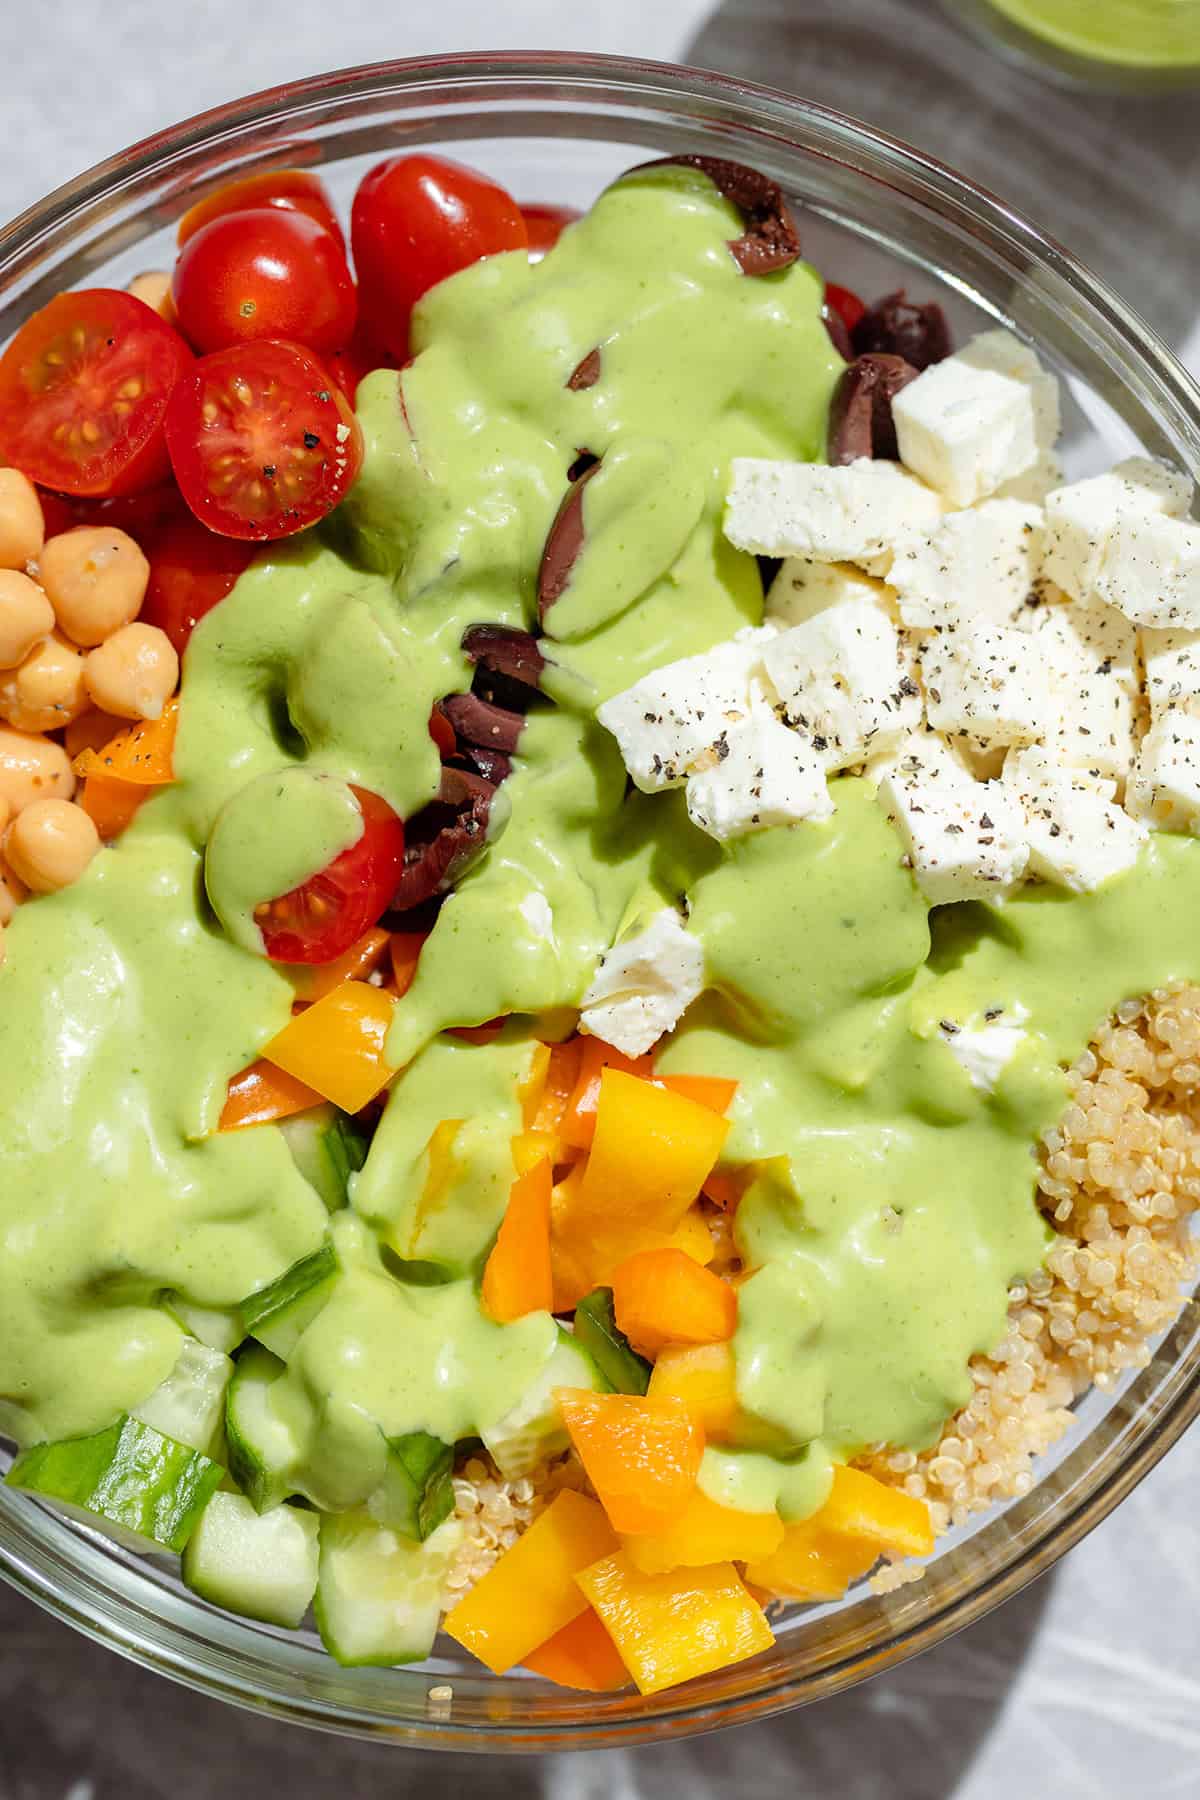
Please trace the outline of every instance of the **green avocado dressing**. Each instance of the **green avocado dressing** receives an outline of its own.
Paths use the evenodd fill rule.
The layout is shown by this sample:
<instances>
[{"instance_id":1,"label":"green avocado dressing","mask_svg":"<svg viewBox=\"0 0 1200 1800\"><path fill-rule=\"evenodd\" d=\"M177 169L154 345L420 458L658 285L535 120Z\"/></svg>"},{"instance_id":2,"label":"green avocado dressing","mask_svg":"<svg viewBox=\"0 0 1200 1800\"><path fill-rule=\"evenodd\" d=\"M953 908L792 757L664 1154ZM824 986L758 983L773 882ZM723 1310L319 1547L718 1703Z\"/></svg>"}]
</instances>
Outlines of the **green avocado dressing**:
<instances>
[{"instance_id":1,"label":"green avocado dressing","mask_svg":"<svg viewBox=\"0 0 1200 1800\"><path fill-rule=\"evenodd\" d=\"M476 1279L504 1209L534 1037L568 1032L600 955L629 918L686 894L711 984L663 1055L663 1066L738 1078L728 1159L763 1165L737 1216L747 1266L736 1346L742 1404L755 1418L754 1447L707 1451L701 1481L713 1497L798 1518L821 1504L833 1459L875 1440L923 1444L968 1391L967 1359L1002 1333L1008 1283L1040 1261L1047 1237L1033 1203L1032 1141L1062 1103L1064 1063L1118 998L1195 970L1186 926L1200 892L1195 846L1158 839L1135 874L1085 900L1029 897L929 918L882 812L864 783L839 781L832 820L718 846L690 826L680 795L628 795L619 754L592 717L598 702L661 663L705 649L762 615L758 569L720 536L720 510L732 455L817 456L837 365L819 320L820 282L803 264L765 280L741 276L726 247L739 221L695 170L626 177L533 269L519 256L494 257L431 292L414 320L415 361L401 378L380 372L360 392L367 462L340 517L260 561L194 633L185 664L175 782L72 890L19 911L0 978L0 1378L4 1427L23 1442L101 1429L163 1379L180 1344L164 1295L227 1308L314 1250L331 1228L342 1272L270 1392L303 1452L305 1491L322 1506L355 1505L378 1481L386 1438L421 1429L451 1442L504 1415L542 1369L556 1339L547 1314L498 1327L480 1311ZM546 695L529 717L482 856L445 903L387 1039L398 1077L347 1210L330 1221L273 1127L216 1134L226 1082L287 1022L293 986L262 958L253 912L354 841L350 783L378 792L407 818L436 795L440 764L426 725L434 702L471 680L460 640L471 623L533 624L540 553L580 450L604 459L582 494L586 546L548 625ZM974 1089L947 1048L942 1023L1021 1004L1031 1035L991 1098ZM494 1043L468 1045L445 1030L519 1014ZM571 388L571 373L598 348L600 379Z\"/></svg>"}]
</instances>

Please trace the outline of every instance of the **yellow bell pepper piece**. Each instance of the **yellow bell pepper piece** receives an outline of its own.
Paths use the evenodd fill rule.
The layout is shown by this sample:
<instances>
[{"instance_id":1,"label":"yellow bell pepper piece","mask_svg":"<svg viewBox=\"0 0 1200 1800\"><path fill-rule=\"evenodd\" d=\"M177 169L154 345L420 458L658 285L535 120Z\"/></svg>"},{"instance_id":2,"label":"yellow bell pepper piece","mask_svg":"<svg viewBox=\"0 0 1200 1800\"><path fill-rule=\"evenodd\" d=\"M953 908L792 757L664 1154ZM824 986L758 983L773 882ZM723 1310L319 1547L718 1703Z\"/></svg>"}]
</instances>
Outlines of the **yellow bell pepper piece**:
<instances>
[{"instance_id":1,"label":"yellow bell pepper piece","mask_svg":"<svg viewBox=\"0 0 1200 1800\"><path fill-rule=\"evenodd\" d=\"M681 1567L697 1567L725 1561L747 1562L770 1557L783 1542L785 1528L777 1513L748 1513L721 1506L696 1488L681 1516L656 1534L624 1537L623 1547L632 1564L643 1574L655 1574Z\"/></svg>"},{"instance_id":2,"label":"yellow bell pepper piece","mask_svg":"<svg viewBox=\"0 0 1200 1800\"><path fill-rule=\"evenodd\" d=\"M840 1598L852 1582L866 1573L879 1558L879 1546L823 1529L814 1518L786 1526L782 1542L774 1553L746 1564L746 1578L754 1587L772 1594L805 1601L822 1601Z\"/></svg>"},{"instance_id":3,"label":"yellow bell pepper piece","mask_svg":"<svg viewBox=\"0 0 1200 1800\"><path fill-rule=\"evenodd\" d=\"M713 1260L715 1246L706 1218L698 1206L692 1206L685 1214L673 1232L650 1240L640 1247L649 1249L676 1248L682 1250L695 1261L705 1267Z\"/></svg>"},{"instance_id":4,"label":"yellow bell pepper piece","mask_svg":"<svg viewBox=\"0 0 1200 1800\"><path fill-rule=\"evenodd\" d=\"M693 1347L668 1346L655 1362L647 1393L654 1399L679 1398L703 1427L706 1438L719 1441L730 1435L738 1415L735 1364L732 1347L727 1342Z\"/></svg>"},{"instance_id":5,"label":"yellow bell pepper piece","mask_svg":"<svg viewBox=\"0 0 1200 1800\"><path fill-rule=\"evenodd\" d=\"M643 1696L731 1665L769 1648L775 1640L762 1612L730 1562L648 1576L635 1568L626 1553L619 1551L588 1567L575 1578L606 1628Z\"/></svg>"},{"instance_id":6,"label":"yellow bell pepper piece","mask_svg":"<svg viewBox=\"0 0 1200 1800\"><path fill-rule=\"evenodd\" d=\"M519 1176L528 1173L541 1161L548 1161L552 1168L561 1161L562 1141L555 1132L529 1129L514 1137L511 1141L515 1173Z\"/></svg>"},{"instance_id":7,"label":"yellow bell pepper piece","mask_svg":"<svg viewBox=\"0 0 1200 1800\"><path fill-rule=\"evenodd\" d=\"M935 1548L928 1504L853 1467L837 1466L829 1497L817 1517L823 1527L876 1545L879 1550L910 1555L927 1555Z\"/></svg>"},{"instance_id":8,"label":"yellow bell pepper piece","mask_svg":"<svg viewBox=\"0 0 1200 1800\"><path fill-rule=\"evenodd\" d=\"M571 1490L563 1490L445 1618L444 1631L498 1675L509 1670L585 1611L588 1603L574 1576L614 1550L617 1540L599 1503Z\"/></svg>"},{"instance_id":9,"label":"yellow bell pepper piece","mask_svg":"<svg viewBox=\"0 0 1200 1800\"><path fill-rule=\"evenodd\" d=\"M810 1519L788 1526L778 1552L747 1567L747 1577L755 1586L797 1599L822 1600L840 1597L851 1582L872 1568L883 1552L920 1555L931 1553L935 1543L927 1504L881 1482L861 1470L838 1465L826 1504Z\"/></svg>"},{"instance_id":10,"label":"yellow bell pepper piece","mask_svg":"<svg viewBox=\"0 0 1200 1800\"><path fill-rule=\"evenodd\" d=\"M347 981L297 1015L262 1050L261 1055L348 1113L356 1113L385 1086L397 1071L385 1060L384 1046L396 1003L386 992L363 981Z\"/></svg>"},{"instance_id":11,"label":"yellow bell pepper piece","mask_svg":"<svg viewBox=\"0 0 1200 1800\"><path fill-rule=\"evenodd\" d=\"M539 1042L534 1045L528 1073L517 1092L522 1106L523 1122L527 1130L532 1129L540 1109L547 1082L551 1056L551 1045Z\"/></svg>"}]
</instances>

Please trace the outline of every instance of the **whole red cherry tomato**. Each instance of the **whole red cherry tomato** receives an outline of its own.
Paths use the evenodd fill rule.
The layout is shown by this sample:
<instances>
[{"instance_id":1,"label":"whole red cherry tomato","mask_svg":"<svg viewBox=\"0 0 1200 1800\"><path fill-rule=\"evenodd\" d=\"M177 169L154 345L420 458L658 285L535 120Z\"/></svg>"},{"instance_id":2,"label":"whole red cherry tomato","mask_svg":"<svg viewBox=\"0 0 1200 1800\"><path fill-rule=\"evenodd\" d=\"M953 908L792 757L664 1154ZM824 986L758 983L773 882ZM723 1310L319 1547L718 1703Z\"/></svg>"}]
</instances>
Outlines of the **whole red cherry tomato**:
<instances>
[{"instance_id":1,"label":"whole red cherry tomato","mask_svg":"<svg viewBox=\"0 0 1200 1800\"><path fill-rule=\"evenodd\" d=\"M327 964L345 953L382 915L394 894L403 865L404 823L381 797L357 787L351 787L364 817L361 837L317 875L286 894L255 909L255 916L268 957L284 963Z\"/></svg>"},{"instance_id":2,"label":"whole red cherry tomato","mask_svg":"<svg viewBox=\"0 0 1200 1800\"><path fill-rule=\"evenodd\" d=\"M280 337L322 351L334 350L351 338L357 313L357 298L345 256L329 232L303 213L264 208L253 211L225 214L202 226L184 245L174 269L173 292L182 332L199 350L210 353L244 342Z\"/></svg>"},{"instance_id":3,"label":"whole red cherry tomato","mask_svg":"<svg viewBox=\"0 0 1200 1800\"><path fill-rule=\"evenodd\" d=\"M395 369L398 365L390 352L372 340L360 323L349 343L344 347L328 353L323 358L326 367L351 404L355 403L359 382L374 370L382 368Z\"/></svg>"},{"instance_id":4,"label":"whole red cherry tomato","mask_svg":"<svg viewBox=\"0 0 1200 1800\"><path fill-rule=\"evenodd\" d=\"M151 489L170 477L163 427L171 392L194 358L183 338L143 302L119 290L99 288L59 294L21 327L0 358L0 461L16 466L39 485L73 496L125 495Z\"/></svg>"},{"instance_id":5,"label":"whole red cherry tomato","mask_svg":"<svg viewBox=\"0 0 1200 1800\"><path fill-rule=\"evenodd\" d=\"M360 291L361 314L370 331L400 362L407 356L409 313L420 298L432 285L490 254L527 248L527 231L521 211L507 191L478 172L442 158L420 153L388 159L369 171L359 186L352 207L351 238Z\"/></svg>"},{"instance_id":6,"label":"whole red cherry tomato","mask_svg":"<svg viewBox=\"0 0 1200 1800\"><path fill-rule=\"evenodd\" d=\"M167 414L166 431L172 466L183 498L202 523L219 534L252 542L292 535L323 517L344 498L362 466L363 436L350 406L318 360L302 346L279 341L240 345L200 359L189 376L178 384Z\"/></svg>"},{"instance_id":7,"label":"whole red cherry tomato","mask_svg":"<svg viewBox=\"0 0 1200 1800\"><path fill-rule=\"evenodd\" d=\"M848 332L852 332L855 326L866 311L865 304L852 290L828 281L825 286L825 302L836 311L845 325Z\"/></svg>"},{"instance_id":8,"label":"whole red cherry tomato","mask_svg":"<svg viewBox=\"0 0 1200 1800\"><path fill-rule=\"evenodd\" d=\"M143 622L161 627L181 656L197 623L229 593L255 554L254 545L211 531L178 501L176 515L139 540L150 564L148 585L140 616Z\"/></svg>"},{"instance_id":9,"label":"whole red cherry tomato","mask_svg":"<svg viewBox=\"0 0 1200 1800\"><path fill-rule=\"evenodd\" d=\"M345 245L344 234L328 192L315 174L299 169L278 169L250 176L226 184L192 206L181 218L177 231L177 243L181 247L202 227L218 217L231 212L270 208L304 213L330 232L344 253Z\"/></svg>"},{"instance_id":10,"label":"whole red cherry tomato","mask_svg":"<svg viewBox=\"0 0 1200 1800\"><path fill-rule=\"evenodd\" d=\"M523 206L521 210L526 226L528 238L528 247L531 260L538 260L554 247L566 226L577 220L582 215L574 208L549 205L533 204Z\"/></svg>"}]
</instances>

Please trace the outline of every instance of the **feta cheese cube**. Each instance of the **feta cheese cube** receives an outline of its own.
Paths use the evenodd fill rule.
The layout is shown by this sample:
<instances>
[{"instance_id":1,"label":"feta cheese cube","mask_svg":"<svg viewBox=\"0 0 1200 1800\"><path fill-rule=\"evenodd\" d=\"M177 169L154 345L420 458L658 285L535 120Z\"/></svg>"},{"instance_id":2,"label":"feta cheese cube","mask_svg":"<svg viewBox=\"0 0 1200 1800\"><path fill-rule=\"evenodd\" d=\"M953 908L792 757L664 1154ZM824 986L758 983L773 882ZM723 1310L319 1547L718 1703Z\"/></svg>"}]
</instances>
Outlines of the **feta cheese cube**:
<instances>
[{"instance_id":1,"label":"feta cheese cube","mask_svg":"<svg viewBox=\"0 0 1200 1800\"><path fill-rule=\"evenodd\" d=\"M1029 870L1047 881L1078 892L1092 889L1134 865L1146 838L1146 828L1111 801L1115 785L1080 772L1061 768L1043 747L1031 747L1008 757L1001 782L1023 811L1029 851Z\"/></svg>"},{"instance_id":2,"label":"feta cheese cube","mask_svg":"<svg viewBox=\"0 0 1200 1800\"><path fill-rule=\"evenodd\" d=\"M1200 630L1200 525L1164 515L1120 518L1109 536L1093 588L1096 596L1116 607L1135 623L1163 628L1173 626Z\"/></svg>"},{"instance_id":3,"label":"feta cheese cube","mask_svg":"<svg viewBox=\"0 0 1200 1800\"><path fill-rule=\"evenodd\" d=\"M787 727L768 708L756 708L751 717L728 730L720 761L687 780L687 808L694 825L721 841L755 830L828 817L833 810L824 767L808 739Z\"/></svg>"},{"instance_id":4,"label":"feta cheese cube","mask_svg":"<svg viewBox=\"0 0 1200 1800\"><path fill-rule=\"evenodd\" d=\"M1053 451L1045 450L1029 469L1001 484L994 492L993 499L1009 499L1041 507L1050 492L1064 484L1064 472L1062 463Z\"/></svg>"},{"instance_id":5,"label":"feta cheese cube","mask_svg":"<svg viewBox=\"0 0 1200 1800\"><path fill-rule=\"evenodd\" d=\"M1200 711L1200 631L1146 627L1138 635L1152 722L1156 723L1174 709Z\"/></svg>"},{"instance_id":6,"label":"feta cheese cube","mask_svg":"<svg viewBox=\"0 0 1200 1800\"><path fill-rule=\"evenodd\" d=\"M895 746L921 723L920 693L910 660L894 625L873 599L856 599L824 612L778 635L763 651L763 668L791 723L803 729L827 769L833 771L862 763L869 757Z\"/></svg>"},{"instance_id":7,"label":"feta cheese cube","mask_svg":"<svg viewBox=\"0 0 1200 1800\"><path fill-rule=\"evenodd\" d=\"M1035 583L1039 567L1042 509L1009 499L992 499L973 509L948 513L930 532L905 534L897 541L888 579L896 592L902 621L907 627L920 628L960 625L975 620L1007 625L1017 618Z\"/></svg>"},{"instance_id":8,"label":"feta cheese cube","mask_svg":"<svg viewBox=\"0 0 1200 1800\"><path fill-rule=\"evenodd\" d=\"M1112 608L1096 603L1047 606L1037 618L1033 640L1044 662L1051 698L1052 722L1046 739L1058 764L1098 776L1124 781L1135 754L1135 721L1139 690L1136 657L1136 632L1126 619Z\"/></svg>"},{"instance_id":9,"label":"feta cheese cube","mask_svg":"<svg viewBox=\"0 0 1200 1800\"><path fill-rule=\"evenodd\" d=\"M1133 817L1154 828L1200 836L1200 715L1174 709L1152 725L1143 740L1127 787L1126 808Z\"/></svg>"},{"instance_id":10,"label":"feta cheese cube","mask_svg":"<svg viewBox=\"0 0 1200 1800\"><path fill-rule=\"evenodd\" d=\"M1022 874L1028 856L1019 812L999 781L977 782L941 738L924 731L908 738L881 774L880 797L899 832L917 883L933 905L993 897L1012 885Z\"/></svg>"},{"instance_id":11,"label":"feta cheese cube","mask_svg":"<svg viewBox=\"0 0 1200 1800\"><path fill-rule=\"evenodd\" d=\"M941 502L931 490L894 463L863 458L841 467L748 458L733 459L725 516L725 535L739 548L762 555L807 557L817 561L857 563L890 552L893 541L902 529L932 524L941 514Z\"/></svg>"},{"instance_id":12,"label":"feta cheese cube","mask_svg":"<svg viewBox=\"0 0 1200 1800\"><path fill-rule=\"evenodd\" d=\"M941 1028L944 1042L976 1088L987 1093L993 1092L1004 1069L1027 1037L1023 1025L1029 1015L1025 1007L1017 1003L1008 1010L1000 1008L962 1024L949 1020L943 1021Z\"/></svg>"},{"instance_id":13,"label":"feta cheese cube","mask_svg":"<svg viewBox=\"0 0 1200 1800\"><path fill-rule=\"evenodd\" d=\"M1045 734L1051 719L1051 699L1041 656L1034 637L1010 626L972 625L937 632L920 647L919 662L926 699L926 717L931 727L978 750L1035 742Z\"/></svg>"},{"instance_id":14,"label":"feta cheese cube","mask_svg":"<svg viewBox=\"0 0 1200 1800\"><path fill-rule=\"evenodd\" d=\"M631 1058L646 1054L663 1034L675 1028L689 1004L704 990L705 956L700 942L685 929L673 907L667 907L654 914L639 930L622 938L607 952L583 999L579 1029L604 1040Z\"/></svg>"},{"instance_id":15,"label":"feta cheese cube","mask_svg":"<svg viewBox=\"0 0 1200 1800\"><path fill-rule=\"evenodd\" d=\"M958 507L969 507L1032 467L1057 431L1057 398L1051 402L1047 378L1031 351L1005 332L989 332L960 352L928 367L893 398L893 413L901 462Z\"/></svg>"},{"instance_id":16,"label":"feta cheese cube","mask_svg":"<svg viewBox=\"0 0 1200 1800\"><path fill-rule=\"evenodd\" d=\"M748 716L752 705L752 675L761 658L761 642L774 634L750 632L701 654L663 666L603 703L596 712L599 723L616 737L625 765L639 789L650 793L683 784L696 761L714 750L729 727Z\"/></svg>"},{"instance_id":17,"label":"feta cheese cube","mask_svg":"<svg viewBox=\"0 0 1200 1800\"><path fill-rule=\"evenodd\" d=\"M885 582L875 579L850 563L822 563L808 558L794 557L785 560L766 595L765 610L767 619L783 627L798 625L821 613L852 600L867 601L875 605L887 616L895 618L895 593Z\"/></svg>"},{"instance_id":18,"label":"feta cheese cube","mask_svg":"<svg viewBox=\"0 0 1200 1800\"><path fill-rule=\"evenodd\" d=\"M1075 600L1092 597L1117 523L1126 517L1185 516L1191 504L1192 483L1154 458L1136 457L1125 460L1107 473L1058 488L1046 496L1043 573Z\"/></svg>"}]
</instances>

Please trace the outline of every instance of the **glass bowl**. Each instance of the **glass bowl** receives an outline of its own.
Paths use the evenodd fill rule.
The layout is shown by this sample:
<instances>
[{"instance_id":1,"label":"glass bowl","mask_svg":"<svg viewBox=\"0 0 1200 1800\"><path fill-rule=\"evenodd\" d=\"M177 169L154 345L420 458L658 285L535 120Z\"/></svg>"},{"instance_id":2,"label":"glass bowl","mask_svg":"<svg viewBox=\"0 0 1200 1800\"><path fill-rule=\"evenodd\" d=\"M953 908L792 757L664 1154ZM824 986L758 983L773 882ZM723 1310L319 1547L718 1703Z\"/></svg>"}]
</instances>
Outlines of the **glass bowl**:
<instances>
[{"instance_id":1,"label":"glass bowl","mask_svg":"<svg viewBox=\"0 0 1200 1800\"><path fill-rule=\"evenodd\" d=\"M419 145L442 148L487 168L522 199L585 204L627 164L675 151L704 150L754 163L782 181L799 205L805 253L834 278L870 295L901 286L943 301L959 334L999 320L1031 339L1064 380L1066 461L1072 474L1088 473L1139 447L1200 473L1200 391L1136 315L1066 253L998 201L919 153L819 106L715 74L613 58L518 53L404 61L339 72L287 86L201 116L144 142L62 188L0 232L0 341L64 286L125 283L141 269L169 265L173 223L201 192L235 175L280 163L319 166L344 203L370 160ZM833 1693L947 1637L1044 1571L1125 1496L1200 1411L1200 1307L1191 1300L1145 1369L1105 1396L1093 1390L1078 1407L1078 1423L1027 1497L950 1536L923 1580L879 1598L860 1588L838 1605L795 1610L780 1620L776 1647L759 1658L651 1698L574 1695L524 1673L497 1679L450 1653L414 1669L339 1669L309 1630L291 1634L228 1617L185 1591L172 1568L137 1559L17 1493L0 1487L0 1573L36 1601L110 1648L197 1689L276 1716L352 1735L441 1748L498 1752L629 1745L756 1719Z\"/></svg>"}]
</instances>

